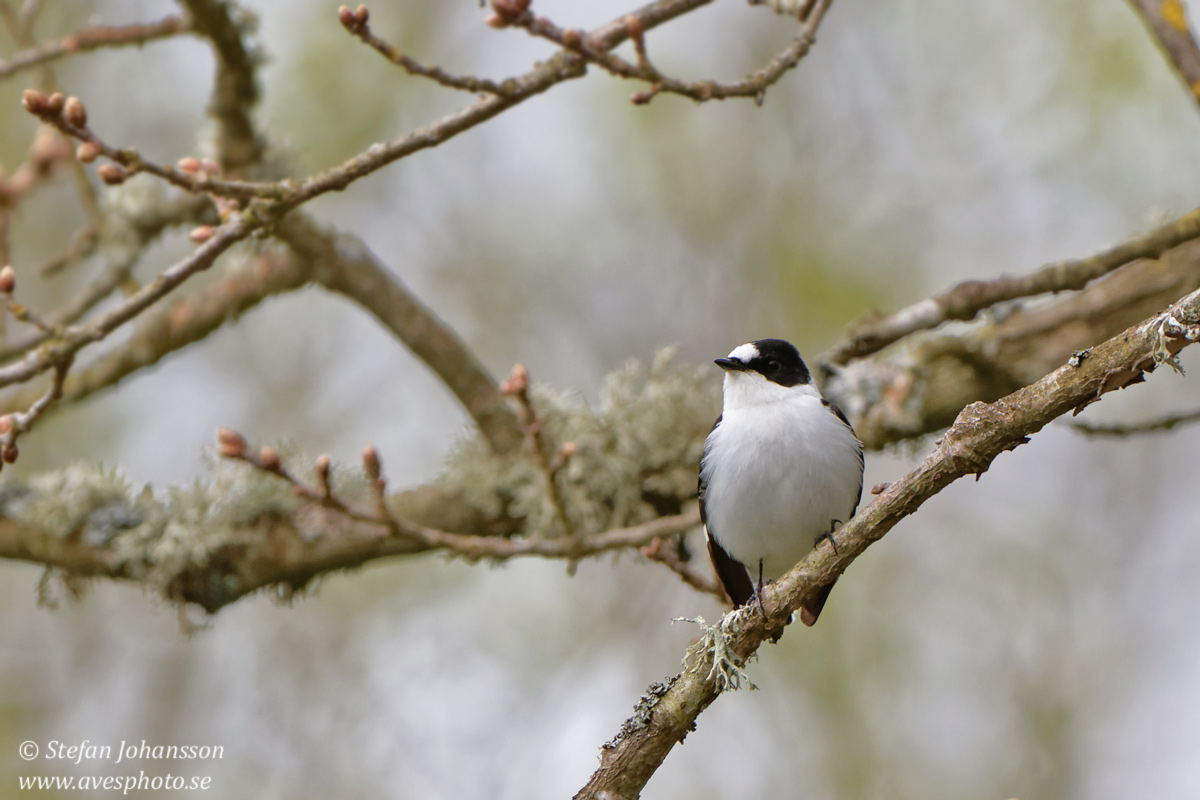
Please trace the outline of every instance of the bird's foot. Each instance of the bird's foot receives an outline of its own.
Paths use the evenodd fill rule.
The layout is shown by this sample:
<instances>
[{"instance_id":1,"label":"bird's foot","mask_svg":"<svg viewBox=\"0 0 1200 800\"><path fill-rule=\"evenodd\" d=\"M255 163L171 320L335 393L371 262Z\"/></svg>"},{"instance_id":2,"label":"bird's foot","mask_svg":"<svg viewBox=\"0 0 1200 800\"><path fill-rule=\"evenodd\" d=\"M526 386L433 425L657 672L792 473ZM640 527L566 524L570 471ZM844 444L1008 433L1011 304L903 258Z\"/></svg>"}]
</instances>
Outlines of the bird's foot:
<instances>
[{"instance_id":1,"label":"bird's foot","mask_svg":"<svg viewBox=\"0 0 1200 800\"><path fill-rule=\"evenodd\" d=\"M821 534L814 539L814 548L818 546L824 541L828 541L833 549L834 554L838 554L838 547L833 535L835 526L831 526L831 530ZM833 522L838 524L839 528L840 526L839 521L834 520Z\"/></svg>"},{"instance_id":2,"label":"bird's foot","mask_svg":"<svg viewBox=\"0 0 1200 800\"><path fill-rule=\"evenodd\" d=\"M741 689L744 685L753 690L758 689L749 679L744 669L745 663L729 646L730 637L741 631L741 626L756 610L752 604L747 604L727 613L715 625L708 625L704 617L686 618L677 618L673 621L693 622L701 626L704 631L702 642L702 652L709 653L711 661L702 658L688 666L685 658L685 668L696 672L706 663L711 663L707 678L716 682L719 691L736 690Z\"/></svg>"}]
</instances>

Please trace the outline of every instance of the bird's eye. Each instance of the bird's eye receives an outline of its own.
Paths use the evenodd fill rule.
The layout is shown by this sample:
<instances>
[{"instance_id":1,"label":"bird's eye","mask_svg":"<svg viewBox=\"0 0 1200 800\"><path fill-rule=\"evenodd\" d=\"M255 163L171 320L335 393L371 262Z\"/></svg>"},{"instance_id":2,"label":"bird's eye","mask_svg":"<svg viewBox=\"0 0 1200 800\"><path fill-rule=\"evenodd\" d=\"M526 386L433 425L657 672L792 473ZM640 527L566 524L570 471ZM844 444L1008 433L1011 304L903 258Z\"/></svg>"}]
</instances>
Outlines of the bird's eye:
<instances>
[{"instance_id":1,"label":"bird's eye","mask_svg":"<svg viewBox=\"0 0 1200 800\"><path fill-rule=\"evenodd\" d=\"M773 372L778 370L781 366L779 361L773 358L768 360L766 365L768 369Z\"/></svg>"}]
</instances>

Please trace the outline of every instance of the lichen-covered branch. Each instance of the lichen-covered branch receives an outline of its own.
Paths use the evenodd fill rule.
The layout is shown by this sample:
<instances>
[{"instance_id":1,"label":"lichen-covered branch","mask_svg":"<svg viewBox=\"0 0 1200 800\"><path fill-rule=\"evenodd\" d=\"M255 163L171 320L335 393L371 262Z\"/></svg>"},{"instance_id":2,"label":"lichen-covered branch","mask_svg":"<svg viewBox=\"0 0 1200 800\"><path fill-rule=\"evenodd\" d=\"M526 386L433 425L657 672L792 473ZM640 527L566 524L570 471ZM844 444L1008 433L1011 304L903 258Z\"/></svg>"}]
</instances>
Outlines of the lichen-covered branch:
<instances>
[{"instance_id":1,"label":"lichen-covered branch","mask_svg":"<svg viewBox=\"0 0 1200 800\"><path fill-rule=\"evenodd\" d=\"M1144 258L1156 258L1171 248L1200 237L1200 208L1089 257L1063 260L1046 265L1031 273L1019 275L1003 275L994 279L964 281L937 295L885 316L875 314L850 325L843 340L820 357L821 362L837 365L874 353L910 334L935 327L947 321L973 319L981 312L1002 302L1062 291L1082 289L1090 282L1130 262Z\"/></svg>"},{"instance_id":2,"label":"lichen-covered branch","mask_svg":"<svg viewBox=\"0 0 1200 800\"><path fill-rule=\"evenodd\" d=\"M1068 360L1077 351L1084 351L1200 285L1200 242L1189 242L1156 258L1133 261L1076 293L984 318L964 327L917 333L897 342L888 349L831 372L821 387L849 416L860 438L870 449L932 433L947 427L963 407L976 400L992 401L1034 381Z\"/></svg>"},{"instance_id":3,"label":"lichen-covered branch","mask_svg":"<svg viewBox=\"0 0 1200 800\"><path fill-rule=\"evenodd\" d=\"M235 7L221 0L179 0L190 11L195 31L212 42L217 64L216 74L208 112L217 125L216 156L222 173L237 178L243 178L248 168L261 160L265 149L255 129L251 114L260 96L256 72L257 58L246 45L243 31L255 23L244 9L235 9L242 19L234 19Z\"/></svg>"},{"instance_id":4,"label":"lichen-covered branch","mask_svg":"<svg viewBox=\"0 0 1200 800\"><path fill-rule=\"evenodd\" d=\"M819 546L767 590L766 607L771 618L744 614L732 625L723 626L730 634L727 648L736 660L743 663L820 588L841 574L869 545L883 537L898 521L915 512L924 502L961 477L983 474L996 457L1021 445L1052 420L1097 400L1105 393L1138 382L1159 363L1172 363L1176 352L1200 338L1200 290L1158 314L1093 348L1091 355L1076 366L1064 365L1040 380L991 404L977 402L967 406L919 467L891 485L836 533L837 549ZM698 716L720 695L719 676L711 670L712 649L702 641L688 649L682 671L664 687L660 686L639 704L638 713L601 752L601 765L575 799L580 800L633 800L674 747L694 729Z\"/></svg>"},{"instance_id":5,"label":"lichen-covered branch","mask_svg":"<svg viewBox=\"0 0 1200 800\"><path fill-rule=\"evenodd\" d=\"M20 482L12 479L0 484L0 557L32 561L76 577L103 577L137 582L173 601L195 603L212 612L260 588L292 593L320 575L385 557L441 550L471 560L534 556L575 560L613 549L635 549L658 538L676 537L699 523L694 497L696 460L717 402L705 372L679 365L666 353L649 369L633 365L611 376L599 412L536 387L547 440L575 442L575 451L561 477L564 502L578 536L561 537L553 511L547 507L541 472L529 453L497 455L480 439L463 443L440 480L420 489L386 497L384 514L355 512L355 508L375 509L375 477L370 469L330 469L327 459L318 459L317 489L296 493L297 478L239 463L218 462L208 483L155 495L102 468L75 466Z\"/></svg>"}]
</instances>

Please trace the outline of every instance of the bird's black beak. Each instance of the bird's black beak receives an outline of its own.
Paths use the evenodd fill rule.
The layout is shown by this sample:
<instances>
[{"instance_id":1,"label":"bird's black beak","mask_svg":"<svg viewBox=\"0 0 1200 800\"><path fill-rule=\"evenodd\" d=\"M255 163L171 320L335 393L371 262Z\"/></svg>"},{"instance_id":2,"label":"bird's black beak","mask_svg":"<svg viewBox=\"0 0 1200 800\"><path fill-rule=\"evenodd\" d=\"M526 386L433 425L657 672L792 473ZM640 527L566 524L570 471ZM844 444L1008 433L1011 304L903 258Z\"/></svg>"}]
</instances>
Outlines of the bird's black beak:
<instances>
[{"instance_id":1,"label":"bird's black beak","mask_svg":"<svg viewBox=\"0 0 1200 800\"><path fill-rule=\"evenodd\" d=\"M714 360L714 363L726 371L746 371L751 370L749 366L743 362L735 359L727 358L719 358Z\"/></svg>"}]
</instances>

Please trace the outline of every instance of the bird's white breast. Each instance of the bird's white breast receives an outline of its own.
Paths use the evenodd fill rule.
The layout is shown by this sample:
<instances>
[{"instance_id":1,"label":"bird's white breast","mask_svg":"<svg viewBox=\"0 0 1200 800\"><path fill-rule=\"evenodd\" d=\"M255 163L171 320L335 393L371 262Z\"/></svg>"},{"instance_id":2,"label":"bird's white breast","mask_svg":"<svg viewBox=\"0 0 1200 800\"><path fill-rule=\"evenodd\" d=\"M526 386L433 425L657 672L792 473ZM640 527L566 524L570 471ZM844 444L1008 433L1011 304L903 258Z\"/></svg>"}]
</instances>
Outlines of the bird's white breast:
<instances>
[{"instance_id":1,"label":"bird's white breast","mask_svg":"<svg viewBox=\"0 0 1200 800\"><path fill-rule=\"evenodd\" d=\"M753 580L757 581L759 559L763 560L763 577L773 579L794 565L812 548L814 539L830 531L832 520L847 521L858 501L861 487L861 446L849 428L823 402L812 387L796 388L775 395L767 404L745 405L729 402L728 386L722 420L707 440L702 471L707 484L705 505L709 532L728 553L746 566Z\"/></svg>"}]
</instances>

